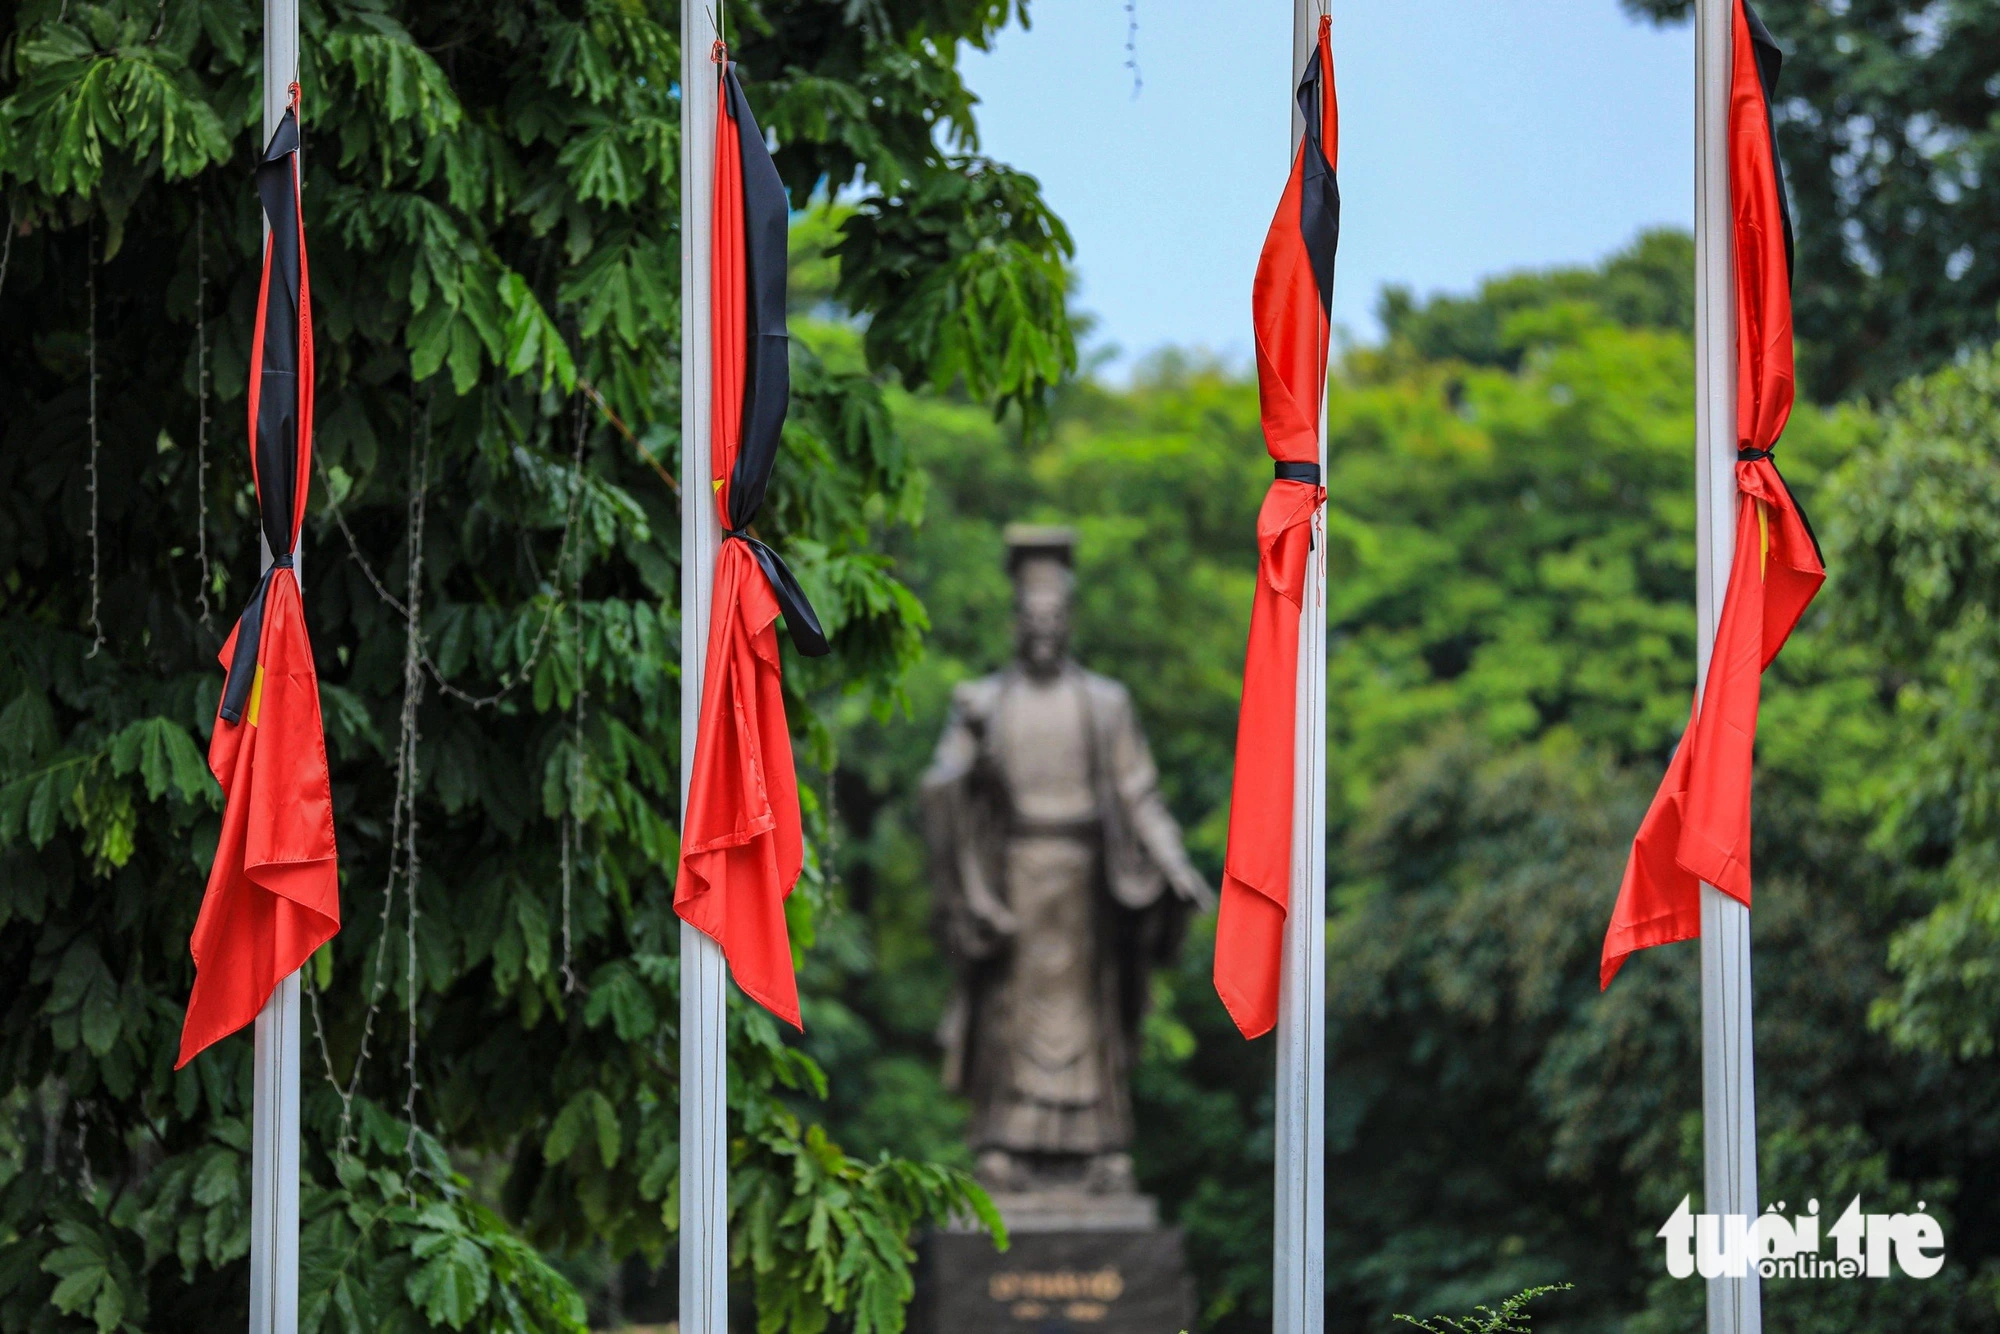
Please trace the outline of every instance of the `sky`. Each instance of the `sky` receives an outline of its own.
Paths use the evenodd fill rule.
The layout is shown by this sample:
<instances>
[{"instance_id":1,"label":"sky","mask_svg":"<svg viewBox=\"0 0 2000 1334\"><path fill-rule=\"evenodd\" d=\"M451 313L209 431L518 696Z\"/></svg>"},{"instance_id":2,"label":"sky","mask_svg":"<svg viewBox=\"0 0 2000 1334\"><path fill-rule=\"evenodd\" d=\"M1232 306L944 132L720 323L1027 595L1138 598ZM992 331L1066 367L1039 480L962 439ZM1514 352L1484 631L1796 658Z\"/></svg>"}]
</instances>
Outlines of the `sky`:
<instances>
[{"instance_id":1,"label":"sky","mask_svg":"<svg viewBox=\"0 0 2000 1334\"><path fill-rule=\"evenodd\" d=\"M1471 291L1482 277L1516 269L1599 260L1654 224L1693 225L1693 39L1688 25L1663 30L1627 19L1615 0L1344 0L1334 6L1334 56L1341 115L1339 177L1344 209L1334 308L1335 323L1361 341L1379 335L1375 307L1383 284L1401 283L1420 293ZM1205 350L1248 365L1250 279L1289 164L1291 5L1285 0L1135 0L1138 95L1127 62L1128 12L1125 0L1031 0L1032 29L1003 32L991 53L968 49L963 57L985 153L1035 175L1076 239L1081 308L1097 319L1092 345L1119 349L1104 369L1116 378L1162 345Z\"/></svg>"}]
</instances>

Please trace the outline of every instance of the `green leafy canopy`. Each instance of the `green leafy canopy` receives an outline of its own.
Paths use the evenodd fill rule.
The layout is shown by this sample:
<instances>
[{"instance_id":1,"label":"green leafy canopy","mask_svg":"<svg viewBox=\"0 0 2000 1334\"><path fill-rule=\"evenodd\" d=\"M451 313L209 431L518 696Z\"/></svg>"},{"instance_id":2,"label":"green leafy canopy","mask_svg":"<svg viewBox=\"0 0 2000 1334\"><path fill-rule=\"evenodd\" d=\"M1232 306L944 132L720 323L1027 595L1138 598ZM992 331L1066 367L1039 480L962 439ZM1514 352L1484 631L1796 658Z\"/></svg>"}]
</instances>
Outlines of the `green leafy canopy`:
<instances>
[{"instance_id":1,"label":"green leafy canopy","mask_svg":"<svg viewBox=\"0 0 2000 1334\"><path fill-rule=\"evenodd\" d=\"M319 414L303 571L321 681L342 861L345 932L309 966L302 1314L305 1329L578 1330L585 1310L550 1255L665 1256L677 1227L677 926L670 904L678 842L679 10L661 0L508 0L477 6L311 0L301 6L302 114ZM185 946L218 830L218 792L200 757L220 682L215 652L258 562L242 417L261 231L248 171L260 143L260 8L248 0L25 0L0 23L0 977L0 1326L31 1331L210 1329L242 1318L250 1081L246 1035L171 1070L190 969ZM727 6L733 46L807 229L845 228L832 262L840 316L867 326L863 355L829 360L800 338L783 459L758 527L798 572L837 645L830 663L789 663L788 700L811 775L834 761L822 702L893 707L927 621L880 548L921 514L923 491L883 397L900 380L1032 419L1076 357L1062 302L1069 242L1030 178L981 157L956 54L1025 12L1009 2L772 0ZM919 1222L987 1208L963 1172L900 1158L854 1159L810 1119L826 1077L760 1015L731 1017L734 1259L764 1330L901 1329ZM802 950L827 916L824 801L808 783L809 870L790 911Z\"/></svg>"}]
</instances>

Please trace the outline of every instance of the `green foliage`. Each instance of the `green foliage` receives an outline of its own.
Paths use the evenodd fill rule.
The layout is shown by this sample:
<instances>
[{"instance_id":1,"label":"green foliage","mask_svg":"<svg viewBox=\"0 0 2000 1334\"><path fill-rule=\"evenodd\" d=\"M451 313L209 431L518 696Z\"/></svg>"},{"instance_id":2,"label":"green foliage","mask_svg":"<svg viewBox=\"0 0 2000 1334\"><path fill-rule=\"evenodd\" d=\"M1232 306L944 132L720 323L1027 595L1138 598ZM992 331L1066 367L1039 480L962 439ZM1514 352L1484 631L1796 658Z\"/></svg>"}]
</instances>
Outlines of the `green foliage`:
<instances>
[{"instance_id":1,"label":"green foliage","mask_svg":"<svg viewBox=\"0 0 2000 1334\"><path fill-rule=\"evenodd\" d=\"M679 79L678 9L662 2L508 0L477 8L327 0L303 6L301 79L319 412L304 562L342 858L345 931L309 966L302 1312L308 1330L580 1330L585 1311L546 1256L665 1257L677 1226L678 659ZM262 230L247 167L260 143L259 10L250 0L31 0L0 17L0 181L9 228L0 281L0 952L0 1327L35 1331L211 1329L243 1319L250 1070L247 1034L171 1069L191 968L184 949L218 832L217 789L200 757L221 680L214 656L258 560L242 416ZM747 80L815 237L839 223L816 190L851 184L956 258L921 294L869 254L840 254L816 295L901 335L869 352L800 330L783 462L758 525L808 588L838 653L787 669L792 715L811 765L832 765L831 734L814 703L887 711L919 651L925 613L881 547L920 516L924 490L885 403L886 372L1031 410L1071 361L1060 292L1067 241L1028 178L977 157L958 43L986 44L1016 7L958 0L875 6L801 0L729 9ZM986 1208L964 1173L895 1156L850 1157L811 1119L826 1076L757 1015L730 1025L736 1266L766 1330L900 1329L917 1225ZM827 810L808 788L809 868L790 910L802 952L828 923ZM416 727L401 767L406 699Z\"/></svg>"},{"instance_id":2,"label":"green foliage","mask_svg":"<svg viewBox=\"0 0 2000 1334\"><path fill-rule=\"evenodd\" d=\"M792 1163L789 1183L774 1173L745 1177L732 1191L732 1209L741 1222L733 1243L732 1264L753 1274L760 1334L797 1330L815 1334L846 1313L856 1334L881 1334L902 1329L905 1310L914 1292L912 1230L926 1221L962 1216L977 1220L1004 1250L1007 1231L990 1201L958 1170L883 1155L872 1163L852 1159L831 1143L818 1125L801 1130L789 1112L767 1111L751 1117L746 1136L777 1158Z\"/></svg>"},{"instance_id":3,"label":"green foliage","mask_svg":"<svg viewBox=\"0 0 2000 1334\"><path fill-rule=\"evenodd\" d=\"M1562 1284L1529 1288L1504 1300L1498 1309L1480 1305L1470 1317L1435 1316L1430 1320L1422 1320L1399 1313L1394 1318L1399 1322L1408 1323L1429 1334L1528 1334L1533 1318L1526 1313L1527 1306L1537 1299L1550 1293L1570 1290L1574 1285Z\"/></svg>"},{"instance_id":4,"label":"green foliage","mask_svg":"<svg viewBox=\"0 0 2000 1334\"><path fill-rule=\"evenodd\" d=\"M439 1145L425 1137L421 1150L431 1163L421 1196L409 1192L402 1174L388 1167L368 1168L360 1157L336 1155L333 1163L340 1190L312 1190L302 1202L301 1326L357 1334L409 1319L407 1312L419 1313L430 1327L529 1334L532 1330L582 1334L586 1329L584 1304L569 1283L501 1217L472 1198L465 1178L449 1171ZM402 1151L402 1127L371 1105L363 1113L379 1151Z\"/></svg>"},{"instance_id":5,"label":"green foliage","mask_svg":"<svg viewBox=\"0 0 2000 1334\"><path fill-rule=\"evenodd\" d=\"M1514 273L1484 280L1475 296L1439 295L1418 303L1406 287L1385 287L1377 308L1391 348L1405 344L1422 359L1517 369L1548 316L1574 303L1585 303L1616 323L1633 328L1656 328L1692 336L1694 315L1694 257L1691 236L1675 229L1644 232L1631 247L1597 266Z\"/></svg>"},{"instance_id":6,"label":"green foliage","mask_svg":"<svg viewBox=\"0 0 2000 1334\"><path fill-rule=\"evenodd\" d=\"M899 197L866 199L845 224L838 248L844 278L836 294L851 309L883 309L887 313L870 321L864 342L873 363L900 367L907 386L962 387L973 398L1022 407L1035 424L1047 389L1076 369L1075 349L1064 318L1066 276L1063 261L1072 251L1067 230L1040 202L1033 179L994 165L964 158L961 172L915 183Z\"/></svg>"},{"instance_id":7,"label":"green foliage","mask_svg":"<svg viewBox=\"0 0 2000 1334\"><path fill-rule=\"evenodd\" d=\"M1847 463L1836 481L1835 542L1845 559L1843 614L1848 624L1884 649L1882 688L1895 699L1902 741L1881 840L1919 873L1937 906L1898 935L1890 954L1903 985L1877 1009L1877 1018L1904 1044L1986 1062L1996 1051L1995 1013L2000 1001L2000 897L1994 871L2000 863L2000 805L1996 805L1994 715L2000 704L2000 627L1994 620L2000 570L1994 559L2000 524L2000 350L1992 348L1901 389L1887 412L1882 440Z\"/></svg>"},{"instance_id":8,"label":"green foliage","mask_svg":"<svg viewBox=\"0 0 2000 1334\"><path fill-rule=\"evenodd\" d=\"M1798 231L1795 296L1804 388L1826 400L1858 392L1882 396L1902 380L1994 338L2000 290L2000 258L1989 240L2000 226L2000 121L1993 113L2000 94L2000 4L1993 0L1754 0L1786 56L1775 121ZM1688 15L1693 0L1622 0L1626 9L1664 21Z\"/></svg>"},{"instance_id":9,"label":"green foliage","mask_svg":"<svg viewBox=\"0 0 2000 1334\"><path fill-rule=\"evenodd\" d=\"M731 52L771 90L760 121L780 141L775 160L796 204L858 177L871 186L839 228L837 298L848 313L867 313L864 345L870 367L897 371L908 386L954 387L1001 412L1013 406L1035 424L1050 390L1076 367L1075 344L1065 305L1072 243L1067 230L1042 199L1035 178L978 154L973 97L954 68L959 40L984 49L1012 17L1027 22L1027 0L929 0L925 3L864 4L761 0L743 18ZM798 59L801 44L812 47L813 60Z\"/></svg>"}]
</instances>

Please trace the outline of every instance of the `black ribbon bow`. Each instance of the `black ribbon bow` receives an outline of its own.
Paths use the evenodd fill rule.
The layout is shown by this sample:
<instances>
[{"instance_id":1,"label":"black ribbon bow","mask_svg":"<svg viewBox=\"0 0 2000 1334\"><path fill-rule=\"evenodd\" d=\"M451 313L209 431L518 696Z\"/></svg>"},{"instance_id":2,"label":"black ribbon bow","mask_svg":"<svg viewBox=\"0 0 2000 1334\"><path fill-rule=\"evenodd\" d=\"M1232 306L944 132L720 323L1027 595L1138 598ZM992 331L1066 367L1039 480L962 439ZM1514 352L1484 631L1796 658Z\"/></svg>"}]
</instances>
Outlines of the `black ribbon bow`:
<instances>
[{"instance_id":1,"label":"black ribbon bow","mask_svg":"<svg viewBox=\"0 0 2000 1334\"><path fill-rule=\"evenodd\" d=\"M236 639L227 673L220 713L222 718L233 725L241 723L253 685L259 652L266 597L273 574L280 569L293 569L294 555L287 553L276 557L261 576L237 624Z\"/></svg>"},{"instance_id":2,"label":"black ribbon bow","mask_svg":"<svg viewBox=\"0 0 2000 1334\"><path fill-rule=\"evenodd\" d=\"M805 656L822 656L831 651L823 629L802 588L777 552L748 531L762 504L775 463L789 401L788 329L786 308L788 196L740 85L734 63L724 62L721 75L726 111L738 124L745 225L744 267L746 337L740 447L729 477L726 537L747 544L774 590L796 650Z\"/></svg>"},{"instance_id":3,"label":"black ribbon bow","mask_svg":"<svg viewBox=\"0 0 2000 1334\"><path fill-rule=\"evenodd\" d=\"M824 656L830 652L830 646L810 601L784 561L773 548L744 529L734 528L724 531L723 538L739 540L748 546L769 583L785 617L790 636L798 653L809 657Z\"/></svg>"},{"instance_id":4,"label":"black ribbon bow","mask_svg":"<svg viewBox=\"0 0 2000 1334\"><path fill-rule=\"evenodd\" d=\"M1794 511L1800 520L1814 546L1816 557L1824 569L1825 559L1821 545L1809 517L1776 464L1773 450L1739 446L1738 463L1750 463L1760 461L1770 461L1774 472L1784 489Z\"/></svg>"}]
</instances>

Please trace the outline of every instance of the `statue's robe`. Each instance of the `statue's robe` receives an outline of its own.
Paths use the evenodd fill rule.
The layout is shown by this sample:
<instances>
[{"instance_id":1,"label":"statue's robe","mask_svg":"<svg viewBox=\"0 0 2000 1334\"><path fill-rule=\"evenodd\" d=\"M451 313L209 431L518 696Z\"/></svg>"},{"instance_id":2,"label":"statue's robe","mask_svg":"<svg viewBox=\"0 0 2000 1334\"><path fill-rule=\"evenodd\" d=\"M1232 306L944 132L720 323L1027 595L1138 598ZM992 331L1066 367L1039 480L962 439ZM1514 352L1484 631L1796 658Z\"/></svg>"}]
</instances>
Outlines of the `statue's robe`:
<instances>
[{"instance_id":1,"label":"statue's robe","mask_svg":"<svg viewBox=\"0 0 2000 1334\"><path fill-rule=\"evenodd\" d=\"M1017 668L961 685L922 791L939 937L957 972L957 992L941 1028L948 1085L973 1102L972 1145L1023 1154L1090 1155L1124 1150L1133 1134L1128 1083L1152 967L1170 959L1202 883L1188 866L1179 829L1157 792L1157 773L1127 693L1119 683L1066 664L1052 680L1038 682Z\"/></svg>"}]
</instances>

